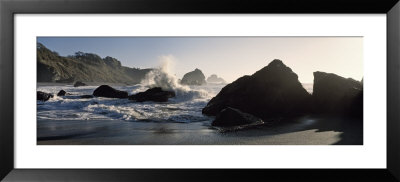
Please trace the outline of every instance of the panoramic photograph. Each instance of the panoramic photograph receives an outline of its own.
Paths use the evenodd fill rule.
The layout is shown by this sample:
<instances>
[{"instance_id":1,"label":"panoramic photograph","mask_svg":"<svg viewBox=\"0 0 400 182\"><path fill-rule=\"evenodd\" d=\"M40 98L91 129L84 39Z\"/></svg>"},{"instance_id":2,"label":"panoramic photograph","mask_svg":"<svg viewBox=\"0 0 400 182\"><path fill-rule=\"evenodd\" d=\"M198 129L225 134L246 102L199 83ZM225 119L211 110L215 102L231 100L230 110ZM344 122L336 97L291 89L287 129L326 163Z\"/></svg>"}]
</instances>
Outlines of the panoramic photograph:
<instances>
[{"instance_id":1,"label":"panoramic photograph","mask_svg":"<svg viewBox=\"0 0 400 182\"><path fill-rule=\"evenodd\" d=\"M214 37L37 37L37 87L37 145L363 145L363 37L228 37L216 36Z\"/></svg>"}]
</instances>

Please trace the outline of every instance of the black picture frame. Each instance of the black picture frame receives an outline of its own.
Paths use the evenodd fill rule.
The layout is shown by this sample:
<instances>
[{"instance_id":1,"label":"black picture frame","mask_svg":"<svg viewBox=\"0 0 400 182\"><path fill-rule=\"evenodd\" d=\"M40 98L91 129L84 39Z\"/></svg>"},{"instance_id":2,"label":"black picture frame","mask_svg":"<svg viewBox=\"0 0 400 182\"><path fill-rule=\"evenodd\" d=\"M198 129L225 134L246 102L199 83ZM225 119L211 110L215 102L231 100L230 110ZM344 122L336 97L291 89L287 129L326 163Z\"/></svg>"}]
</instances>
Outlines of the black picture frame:
<instances>
[{"instance_id":1,"label":"black picture frame","mask_svg":"<svg viewBox=\"0 0 400 182\"><path fill-rule=\"evenodd\" d=\"M400 140L399 109L400 74L399 70L400 66L400 23L400 3L396 0L381 1L377 0L305 0L301 1L285 0L244 1L240 0L227 1L197 0L186 1L176 0L135 0L131 1L125 0L85 0L81 1L73 0L0 0L0 88L0 179L7 181L169 181L219 181L229 179L251 181L374 181L400 181L400 152L399 148ZM382 169L14 169L14 98L18 96L14 94L14 14L20 13L84 13L198 13L202 14L209 13L318 13L381 13L387 15L387 169Z\"/></svg>"}]
</instances>

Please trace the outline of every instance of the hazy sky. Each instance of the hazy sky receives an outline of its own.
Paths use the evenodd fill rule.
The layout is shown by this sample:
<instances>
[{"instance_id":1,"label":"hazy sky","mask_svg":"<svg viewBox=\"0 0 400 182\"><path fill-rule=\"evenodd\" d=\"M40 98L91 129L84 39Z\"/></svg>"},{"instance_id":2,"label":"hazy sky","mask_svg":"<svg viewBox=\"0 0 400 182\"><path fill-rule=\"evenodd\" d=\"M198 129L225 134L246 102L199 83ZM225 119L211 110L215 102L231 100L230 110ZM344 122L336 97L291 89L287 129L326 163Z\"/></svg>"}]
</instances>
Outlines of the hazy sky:
<instances>
[{"instance_id":1,"label":"hazy sky","mask_svg":"<svg viewBox=\"0 0 400 182\"><path fill-rule=\"evenodd\" d=\"M207 78L212 74L216 74L229 82L233 81L244 75L250 75L265 66L274 59L280 59L296 73L302 83L313 83L313 72L320 71L334 73L344 77L350 77L360 81L363 76L363 41L362 37L139 37L89 37L91 38L78 37L74 38L70 37L41 37L36 40L50 49L57 52L63 56L72 55L78 51L97 54L102 57L110 56L116 58L121 61L122 65L130 67L149 68L160 66L160 59L167 57L173 60L175 65L173 71L179 79L186 73L197 68L201 69Z\"/></svg>"}]
</instances>

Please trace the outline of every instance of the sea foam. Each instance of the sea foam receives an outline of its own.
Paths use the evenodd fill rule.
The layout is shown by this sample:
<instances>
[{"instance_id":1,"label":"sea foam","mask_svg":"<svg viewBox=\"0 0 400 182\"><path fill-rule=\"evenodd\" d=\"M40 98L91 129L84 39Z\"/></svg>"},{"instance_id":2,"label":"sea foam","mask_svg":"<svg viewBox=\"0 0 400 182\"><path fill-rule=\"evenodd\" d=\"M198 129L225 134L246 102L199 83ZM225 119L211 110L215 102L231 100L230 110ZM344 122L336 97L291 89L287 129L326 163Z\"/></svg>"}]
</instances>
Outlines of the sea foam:
<instances>
[{"instance_id":1,"label":"sea foam","mask_svg":"<svg viewBox=\"0 0 400 182\"><path fill-rule=\"evenodd\" d=\"M172 70L174 62L172 57L165 56L160 58L160 66L149 72L141 83L136 85L122 86L112 86L116 89L126 91L131 95L155 87L160 87L165 90L175 91L176 97L170 98L168 102L136 102L126 99L120 99L96 97L87 99L80 98L79 95L91 95L97 86L74 87L71 85L59 86L39 86L36 90L54 94L54 97L45 102L37 101L37 119L62 120L116 120L139 121L170 122L185 122L208 121L209 117L202 115L201 110L205 107L209 100L219 92L224 85L216 84L210 84L198 86L193 86L181 85ZM57 97L56 95L61 89L73 95Z\"/></svg>"},{"instance_id":2,"label":"sea foam","mask_svg":"<svg viewBox=\"0 0 400 182\"><path fill-rule=\"evenodd\" d=\"M160 67L155 68L146 75L144 80L142 80L141 85L148 88L161 87L163 90L174 91L176 95L175 101L185 101L198 98L206 98L210 96L208 92L204 90L200 89L196 90L191 89L189 86L180 84L178 78L173 74L173 70L175 63L175 58L172 56L160 56Z\"/></svg>"}]
</instances>

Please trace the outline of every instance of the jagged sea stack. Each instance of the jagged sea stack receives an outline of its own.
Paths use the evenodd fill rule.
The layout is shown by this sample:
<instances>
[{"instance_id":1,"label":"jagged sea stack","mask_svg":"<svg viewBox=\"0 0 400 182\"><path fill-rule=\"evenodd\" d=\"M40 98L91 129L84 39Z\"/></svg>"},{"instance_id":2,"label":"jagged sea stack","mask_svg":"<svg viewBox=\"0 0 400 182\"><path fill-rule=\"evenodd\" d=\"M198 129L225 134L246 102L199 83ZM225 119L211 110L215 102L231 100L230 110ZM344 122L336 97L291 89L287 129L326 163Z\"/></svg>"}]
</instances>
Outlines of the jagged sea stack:
<instances>
[{"instance_id":1,"label":"jagged sea stack","mask_svg":"<svg viewBox=\"0 0 400 182\"><path fill-rule=\"evenodd\" d=\"M206 81L209 83L214 83L223 84L227 82L223 79L224 78L219 77L215 74L213 74L209 76Z\"/></svg>"},{"instance_id":2,"label":"jagged sea stack","mask_svg":"<svg viewBox=\"0 0 400 182\"><path fill-rule=\"evenodd\" d=\"M206 83L204 74L203 74L201 70L196 68L194 71L189 72L184 75L180 83L186 85L202 85Z\"/></svg>"},{"instance_id":3,"label":"jagged sea stack","mask_svg":"<svg viewBox=\"0 0 400 182\"><path fill-rule=\"evenodd\" d=\"M299 81L296 73L295 73L280 60L275 59L265 67L250 76L244 76L231 83L226 86L218 93L216 97L212 98L205 108L202 109L203 114L215 116L222 110L228 107L236 108L243 112L248 113L265 120L278 117L287 117L301 115L307 113L310 108L310 103L311 95L304 89Z\"/></svg>"}]
</instances>

